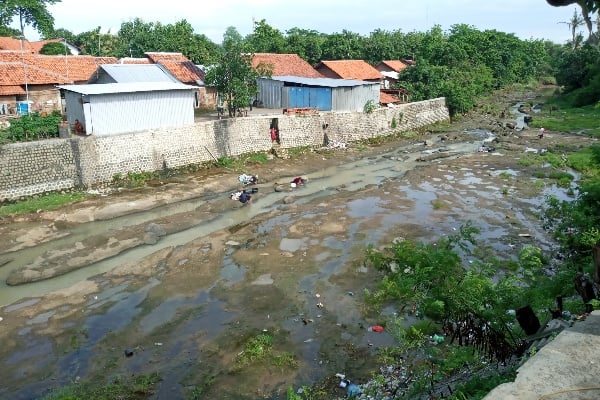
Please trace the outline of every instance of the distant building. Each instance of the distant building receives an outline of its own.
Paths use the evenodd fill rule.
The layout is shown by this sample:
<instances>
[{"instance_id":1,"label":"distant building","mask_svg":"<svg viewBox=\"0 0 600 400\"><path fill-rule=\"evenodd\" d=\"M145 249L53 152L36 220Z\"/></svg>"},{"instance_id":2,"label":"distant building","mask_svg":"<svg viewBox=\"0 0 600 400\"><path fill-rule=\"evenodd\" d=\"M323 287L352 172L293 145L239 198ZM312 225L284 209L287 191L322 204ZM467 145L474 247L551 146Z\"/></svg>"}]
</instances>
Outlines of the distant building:
<instances>
[{"instance_id":1,"label":"distant building","mask_svg":"<svg viewBox=\"0 0 600 400\"><path fill-rule=\"evenodd\" d=\"M311 65L296 54L257 53L253 55L252 62L253 68L257 69L260 64L262 64L268 67L272 70L272 76L292 76L308 78L323 78L324 76L311 66Z\"/></svg>"},{"instance_id":2,"label":"distant building","mask_svg":"<svg viewBox=\"0 0 600 400\"><path fill-rule=\"evenodd\" d=\"M336 79L347 79L367 81L380 83L383 78L380 72L375 68L363 60L338 60L334 61L322 61L314 68L326 77Z\"/></svg>"},{"instance_id":3,"label":"distant building","mask_svg":"<svg viewBox=\"0 0 600 400\"><path fill-rule=\"evenodd\" d=\"M290 76L275 76L271 78L259 78L257 82L259 90L258 99L263 106L267 108L313 108L323 111L362 111L366 103L370 101L379 104L379 83L353 80L324 78L306 78Z\"/></svg>"}]
</instances>

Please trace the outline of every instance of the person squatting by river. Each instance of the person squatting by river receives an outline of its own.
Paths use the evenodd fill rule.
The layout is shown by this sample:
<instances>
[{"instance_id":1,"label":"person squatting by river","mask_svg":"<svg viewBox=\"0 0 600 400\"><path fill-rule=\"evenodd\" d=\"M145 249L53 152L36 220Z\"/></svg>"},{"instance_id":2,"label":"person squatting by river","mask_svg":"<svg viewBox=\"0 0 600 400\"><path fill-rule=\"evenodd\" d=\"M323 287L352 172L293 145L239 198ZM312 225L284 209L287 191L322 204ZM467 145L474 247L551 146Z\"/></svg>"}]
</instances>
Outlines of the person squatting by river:
<instances>
[{"instance_id":1,"label":"person squatting by river","mask_svg":"<svg viewBox=\"0 0 600 400\"><path fill-rule=\"evenodd\" d=\"M231 194L231 198L232 200L236 200L242 203L243 204L248 204L252 203L252 195L244 190L243 190Z\"/></svg>"}]
</instances>

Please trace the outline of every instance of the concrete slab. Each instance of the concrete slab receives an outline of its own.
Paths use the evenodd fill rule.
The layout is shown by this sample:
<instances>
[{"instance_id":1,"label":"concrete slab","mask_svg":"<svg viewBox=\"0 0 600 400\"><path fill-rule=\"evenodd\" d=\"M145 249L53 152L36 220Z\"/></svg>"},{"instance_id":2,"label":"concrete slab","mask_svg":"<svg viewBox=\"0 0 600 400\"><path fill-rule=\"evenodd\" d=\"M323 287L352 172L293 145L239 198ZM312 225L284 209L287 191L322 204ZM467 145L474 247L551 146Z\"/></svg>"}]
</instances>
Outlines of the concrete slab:
<instances>
[{"instance_id":1,"label":"concrete slab","mask_svg":"<svg viewBox=\"0 0 600 400\"><path fill-rule=\"evenodd\" d=\"M489 393L483 400L595 400L600 399L600 311L594 311L585 320L576 322L573 327L568 328L561 332L557 337L542 348L519 368L517 376L514 382L502 384Z\"/></svg>"}]
</instances>

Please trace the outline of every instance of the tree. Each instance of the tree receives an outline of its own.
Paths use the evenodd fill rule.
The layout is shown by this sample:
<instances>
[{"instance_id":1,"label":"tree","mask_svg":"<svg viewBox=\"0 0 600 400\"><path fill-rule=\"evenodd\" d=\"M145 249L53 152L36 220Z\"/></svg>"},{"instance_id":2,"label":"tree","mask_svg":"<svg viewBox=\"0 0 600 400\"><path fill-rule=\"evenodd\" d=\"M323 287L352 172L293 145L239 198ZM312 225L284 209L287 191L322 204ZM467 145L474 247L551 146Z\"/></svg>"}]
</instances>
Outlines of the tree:
<instances>
[{"instance_id":1,"label":"tree","mask_svg":"<svg viewBox=\"0 0 600 400\"><path fill-rule=\"evenodd\" d=\"M49 42L44 45L40 50L40 54L47 55L61 55L70 54L70 52L67 47L63 43L59 42Z\"/></svg>"},{"instance_id":2,"label":"tree","mask_svg":"<svg viewBox=\"0 0 600 400\"><path fill-rule=\"evenodd\" d=\"M192 25L184 19L173 24L164 25L159 22L146 23L138 17L128 22L122 23L118 35L118 45L115 56L120 57L143 57L146 52L180 52L196 64L212 64L214 55L218 52L218 47L204 35L195 34Z\"/></svg>"},{"instance_id":3,"label":"tree","mask_svg":"<svg viewBox=\"0 0 600 400\"><path fill-rule=\"evenodd\" d=\"M364 59L364 39L358 34L343 29L342 33L335 33L327 36L322 47L323 51L322 53L323 59L330 60L349 60Z\"/></svg>"},{"instance_id":4,"label":"tree","mask_svg":"<svg viewBox=\"0 0 600 400\"><path fill-rule=\"evenodd\" d=\"M367 262L382 273L382 278L374 291L365 291L367 301L377 307L393 304L396 310L410 310L416 315L423 315L440 324L452 342L477 348L491 357L503 361L515 354L521 344L512 327L515 321L507 310L520 308L524 304L531 304L531 289L538 285L544 261L541 250L533 247L524 247L520 255L518 265L511 267L512 273L504 274L498 272L499 260L478 260L466 268L460 254L468 254L475 244L474 235L479 231L469 223L461 227L459 235L451 235L436 242L427 244L408 241L396 241L383 250L369 246L366 255ZM533 306L547 305L549 299L543 298Z\"/></svg>"},{"instance_id":5,"label":"tree","mask_svg":"<svg viewBox=\"0 0 600 400\"><path fill-rule=\"evenodd\" d=\"M283 53L285 50L285 39L280 31L268 25L264 19L254 23L253 33L247 36L246 41L253 51L257 53Z\"/></svg>"},{"instance_id":6,"label":"tree","mask_svg":"<svg viewBox=\"0 0 600 400\"><path fill-rule=\"evenodd\" d=\"M77 35L66 29L62 28L57 28L59 29L55 29L48 35L44 36L44 39L63 39L67 42L73 44L75 44Z\"/></svg>"},{"instance_id":7,"label":"tree","mask_svg":"<svg viewBox=\"0 0 600 400\"><path fill-rule=\"evenodd\" d=\"M18 29L16 29L4 26L0 26L0 36L5 37L15 37L20 36L21 33L20 33Z\"/></svg>"},{"instance_id":8,"label":"tree","mask_svg":"<svg viewBox=\"0 0 600 400\"><path fill-rule=\"evenodd\" d=\"M322 48L326 36L314 30L308 30L297 28L291 28L286 33L286 51L290 53L296 54L312 65L316 65L322 58Z\"/></svg>"},{"instance_id":9,"label":"tree","mask_svg":"<svg viewBox=\"0 0 600 400\"><path fill-rule=\"evenodd\" d=\"M5 26L11 24L14 17L18 16L19 20L21 36L24 38L24 31L25 25L30 25L42 35L49 35L53 30L54 19L47 9L48 5L52 5L62 0L5 0L0 3L0 23Z\"/></svg>"},{"instance_id":10,"label":"tree","mask_svg":"<svg viewBox=\"0 0 600 400\"><path fill-rule=\"evenodd\" d=\"M573 15L569 21L562 21L558 23L567 24L571 31L572 39L572 49L578 48L581 40L578 40L577 29L585 22L582 16L577 13L577 9L575 9Z\"/></svg>"},{"instance_id":11,"label":"tree","mask_svg":"<svg viewBox=\"0 0 600 400\"><path fill-rule=\"evenodd\" d=\"M230 117L234 117L237 109L247 107L258 92L256 84L256 79L260 76L270 76L269 72L265 70L255 70L252 66L252 60L253 54L248 51L248 47L244 42L241 36L234 27L228 27L223 38L222 50L219 56L219 62L215 65L211 66L206 74L206 80L207 84L214 86L226 102Z\"/></svg>"},{"instance_id":12,"label":"tree","mask_svg":"<svg viewBox=\"0 0 600 400\"><path fill-rule=\"evenodd\" d=\"M587 26L590 37L592 36L592 24L591 15L599 11L600 9L600 0L546 0L549 5L556 7L567 6L573 4L578 4L581 8L582 12L582 16Z\"/></svg>"}]
</instances>

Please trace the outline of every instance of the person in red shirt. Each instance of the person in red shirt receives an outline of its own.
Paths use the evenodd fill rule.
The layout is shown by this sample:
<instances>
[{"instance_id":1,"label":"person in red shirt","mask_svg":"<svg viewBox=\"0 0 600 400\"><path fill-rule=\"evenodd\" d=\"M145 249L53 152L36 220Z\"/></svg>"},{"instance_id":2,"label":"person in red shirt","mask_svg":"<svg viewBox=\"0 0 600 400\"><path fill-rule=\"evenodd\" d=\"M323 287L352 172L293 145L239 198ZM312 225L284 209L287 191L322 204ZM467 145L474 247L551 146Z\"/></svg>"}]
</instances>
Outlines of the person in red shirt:
<instances>
[{"instance_id":1,"label":"person in red shirt","mask_svg":"<svg viewBox=\"0 0 600 400\"><path fill-rule=\"evenodd\" d=\"M77 118L75 121L74 127L73 127L76 133L83 133L84 131L83 125L81 123Z\"/></svg>"}]
</instances>

